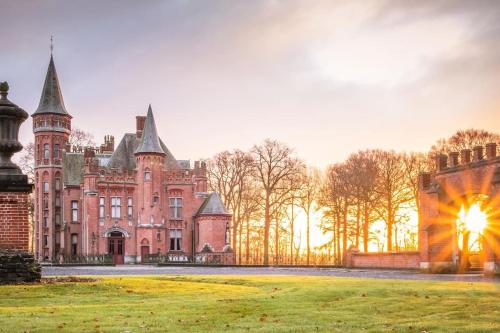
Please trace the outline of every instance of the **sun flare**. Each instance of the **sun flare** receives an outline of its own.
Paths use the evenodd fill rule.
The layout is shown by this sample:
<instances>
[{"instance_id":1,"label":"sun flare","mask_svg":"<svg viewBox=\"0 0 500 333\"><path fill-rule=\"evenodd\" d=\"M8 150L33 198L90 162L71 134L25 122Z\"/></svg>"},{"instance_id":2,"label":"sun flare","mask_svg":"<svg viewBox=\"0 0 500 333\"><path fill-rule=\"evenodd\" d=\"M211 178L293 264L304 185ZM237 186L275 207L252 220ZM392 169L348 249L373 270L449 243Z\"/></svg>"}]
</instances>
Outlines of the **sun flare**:
<instances>
[{"instance_id":1,"label":"sun flare","mask_svg":"<svg viewBox=\"0 0 500 333\"><path fill-rule=\"evenodd\" d=\"M458 215L461 222L463 222L465 229L471 232L482 233L485 228L487 224L487 216L481 209L478 203L474 203L476 204L471 205L469 209L466 212L463 205Z\"/></svg>"}]
</instances>

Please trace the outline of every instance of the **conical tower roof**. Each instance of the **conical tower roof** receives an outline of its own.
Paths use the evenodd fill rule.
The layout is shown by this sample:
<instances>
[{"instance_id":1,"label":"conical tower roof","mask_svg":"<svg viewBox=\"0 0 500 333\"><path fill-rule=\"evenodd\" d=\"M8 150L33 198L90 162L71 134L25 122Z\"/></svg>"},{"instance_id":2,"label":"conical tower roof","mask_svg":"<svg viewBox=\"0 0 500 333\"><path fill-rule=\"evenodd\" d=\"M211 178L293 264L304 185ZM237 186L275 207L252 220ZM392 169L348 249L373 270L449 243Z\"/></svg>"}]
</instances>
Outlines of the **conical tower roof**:
<instances>
[{"instance_id":1,"label":"conical tower roof","mask_svg":"<svg viewBox=\"0 0 500 333\"><path fill-rule=\"evenodd\" d=\"M196 216L203 215L230 215L224 205L218 193L214 192L213 192L206 198L204 202L199 209L196 215Z\"/></svg>"},{"instance_id":2,"label":"conical tower roof","mask_svg":"<svg viewBox=\"0 0 500 333\"><path fill-rule=\"evenodd\" d=\"M152 110L151 105L149 105L147 116L145 122L144 128L142 134L141 142L135 152L135 154L142 153L154 153L161 154L165 155L165 153L161 146L160 141L158 137L157 130Z\"/></svg>"},{"instance_id":3,"label":"conical tower roof","mask_svg":"<svg viewBox=\"0 0 500 333\"><path fill-rule=\"evenodd\" d=\"M54 63L53 56L51 55L46 77L41 96L40 100L39 105L34 115L40 114L51 113L69 115L65 107L55 66Z\"/></svg>"}]
</instances>

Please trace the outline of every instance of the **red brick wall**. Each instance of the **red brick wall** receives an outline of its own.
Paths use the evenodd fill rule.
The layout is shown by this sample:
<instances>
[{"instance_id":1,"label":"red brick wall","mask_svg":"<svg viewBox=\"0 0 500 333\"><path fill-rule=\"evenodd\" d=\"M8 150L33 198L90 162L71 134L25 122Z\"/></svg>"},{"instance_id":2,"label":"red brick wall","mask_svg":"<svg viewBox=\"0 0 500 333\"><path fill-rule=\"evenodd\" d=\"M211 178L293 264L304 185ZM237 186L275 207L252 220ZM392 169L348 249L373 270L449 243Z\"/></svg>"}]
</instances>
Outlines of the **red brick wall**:
<instances>
[{"instance_id":1,"label":"red brick wall","mask_svg":"<svg viewBox=\"0 0 500 333\"><path fill-rule=\"evenodd\" d=\"M347 253L346 264L348 267L369 268L385 268L408 269L415 269L419 268L420 260L420 253L416 251L410 252L379 253L367 253L351 252Z\"/></svg>"},{"instance_id":2,"label":"red brick wall","mask_svg":"<svg viewBox=\"0 0 500 333\"><path fill-rule=\"evenodd\" d=\"M20 192L0 192L0 248L5 249L23 250L28 251L29 249L29 222L28 218L29 214L29 206L28 202L29 194Z\"/></svg>"}]
</instances>

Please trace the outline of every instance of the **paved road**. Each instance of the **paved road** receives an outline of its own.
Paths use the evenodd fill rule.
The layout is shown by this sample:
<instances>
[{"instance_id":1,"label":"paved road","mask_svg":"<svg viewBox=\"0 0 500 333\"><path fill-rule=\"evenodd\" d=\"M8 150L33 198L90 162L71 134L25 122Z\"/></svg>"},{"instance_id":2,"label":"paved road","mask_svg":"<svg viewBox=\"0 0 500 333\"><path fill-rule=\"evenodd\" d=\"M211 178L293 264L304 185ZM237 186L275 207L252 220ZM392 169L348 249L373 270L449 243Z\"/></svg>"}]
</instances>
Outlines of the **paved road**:
<instances>
[{"instance_id":1,"label":"paved road","mask_svg":"<svg viewBox=\"0 0 500 333\"><path fill-rule=\"evenodd\" d=\"M124 265L120 266L90 266L68 267L56 267L46 266L42 268L42 272L43 276L67 276L90 275L158 275L162 274L171 275L276 275L305 276L318 276L351 277L389 279L420 280L453 281L488 282L500 283L500 279L484 277L480 274L441 275L429 274L423 274L413 271L366 269L319 268L266 267L191 267L165 266L161 267L144 265Z\"/></svg>"}]
</instances>

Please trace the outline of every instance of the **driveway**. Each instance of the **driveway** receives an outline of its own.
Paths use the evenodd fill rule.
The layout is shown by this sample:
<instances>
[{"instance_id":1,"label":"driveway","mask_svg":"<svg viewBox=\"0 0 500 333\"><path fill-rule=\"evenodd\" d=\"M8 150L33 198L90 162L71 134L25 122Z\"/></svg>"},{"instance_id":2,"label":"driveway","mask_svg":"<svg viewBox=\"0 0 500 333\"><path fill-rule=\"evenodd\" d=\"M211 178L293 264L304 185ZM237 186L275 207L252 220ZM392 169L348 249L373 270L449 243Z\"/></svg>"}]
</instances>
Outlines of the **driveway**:
<instances>
[{"instance_id":1,"label":"driveway","mask_svg":"<svg viewBox=\"0 0 500 333\"><path fill-rule=\"evenodd\" d=\"M164 266L160 267L149 265L121 265L119 266L79 266L67 267L45 266L42 269L42 275L46 277L51 276L106 275L127 275L131 276L138 275L278 275L301 276L321 276L344 277L390 279L417 280L454 281L487 282L491 282L500 283L500 279L485 277L481 274L422 274L415 271L370 269L317 268L275 267L198 267L176 266Z\"/></svg>"}]
</instances>

